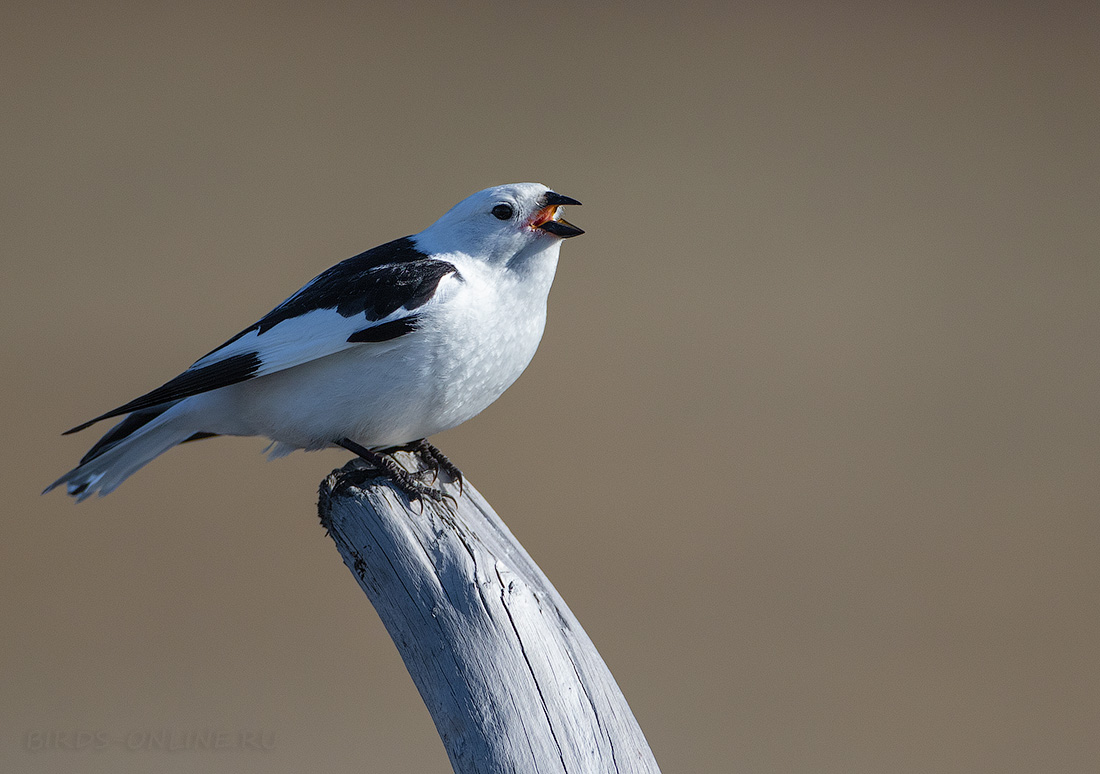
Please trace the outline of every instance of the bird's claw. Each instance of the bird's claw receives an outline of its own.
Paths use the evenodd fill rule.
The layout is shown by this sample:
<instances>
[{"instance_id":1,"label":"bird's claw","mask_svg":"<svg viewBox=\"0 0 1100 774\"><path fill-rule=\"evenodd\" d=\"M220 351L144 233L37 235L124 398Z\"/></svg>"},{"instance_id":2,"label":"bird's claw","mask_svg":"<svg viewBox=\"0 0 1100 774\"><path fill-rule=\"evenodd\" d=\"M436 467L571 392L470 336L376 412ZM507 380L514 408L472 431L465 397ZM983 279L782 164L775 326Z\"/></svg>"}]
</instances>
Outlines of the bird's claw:
<instances>
[{"instance_id":1,"label":"bird's claw","mask_svg":"<svg viewBox=\"0 0 1100 774\"><path fill-rule=\"evenodd\" d=\"M420 439L405 448L414 453L418 459L426 460L430 466L421 470L431 470L433 474L433 483L438 482L440 470L445 471L449 479L458 486L459 496L463 494L464 477L460 469L441 451L426 439Z\"/></svg>"},{"instance_id":2,"label":"bird's claw","mask_svg":"<svg viewBox=\"0 0 1100 774\"><path fill-rule=\"evenodd\" d=\"M424 439L402 448L413 453L417 460L426 459L429 464L412 473L404 468L390 455L368 449L344 437L335 443L356 454L370 466L348 471L346 478L348 486L360 486L368 479L384 476L407 498L410 504L416 501L422 514L425 499L439 504L448 499L453 507L457 505L457 500L451 495L438 488L422 483L419 479L426 473L433 473L432 484L439 482L439 469L444 469L452 480L458 482L460 496L462 492L462 473L441 452Z\"/></svg>"}]
</instances>

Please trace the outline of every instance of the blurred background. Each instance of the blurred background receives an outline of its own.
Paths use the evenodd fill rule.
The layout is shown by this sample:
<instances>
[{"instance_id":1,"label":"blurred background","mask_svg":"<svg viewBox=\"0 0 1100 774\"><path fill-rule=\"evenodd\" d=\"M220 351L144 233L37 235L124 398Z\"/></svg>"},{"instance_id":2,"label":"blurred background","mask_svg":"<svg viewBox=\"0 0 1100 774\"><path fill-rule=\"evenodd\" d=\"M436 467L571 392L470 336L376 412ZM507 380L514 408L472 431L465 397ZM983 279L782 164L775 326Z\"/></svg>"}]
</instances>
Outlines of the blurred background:
<instances>
[{"instance_id":1,"label":"blurred background","mask_svg":"<svg viewBox=\"0 0 1100 774\"><path fill-rule=\"evenodd\" d=\"M3 196L0 206L4 511L0 539L4 633L0 644L0 770L16 772L449 772L442 744L390 640L315 518L316 484L350 455L332 450L265 463L260 439L218 439L173 449L108 497L76 507L62 495L37 496L99 437L59 432L161 384L333 263L384 241L418 231L472 191L503 182L538 180L585 203L567 216L589 233L564 245L542 349L522 379L482 417L434 439L494 505L571 605L614 673L665 772L1090 772L1100 760L1100 261L1100 51L1096 3L542 4L5 2L0 41ZM195 733L226 734L221 749L196 749ZM163 750L165 732L193 740L189 749Z\"/></svg>"}]
</instances>

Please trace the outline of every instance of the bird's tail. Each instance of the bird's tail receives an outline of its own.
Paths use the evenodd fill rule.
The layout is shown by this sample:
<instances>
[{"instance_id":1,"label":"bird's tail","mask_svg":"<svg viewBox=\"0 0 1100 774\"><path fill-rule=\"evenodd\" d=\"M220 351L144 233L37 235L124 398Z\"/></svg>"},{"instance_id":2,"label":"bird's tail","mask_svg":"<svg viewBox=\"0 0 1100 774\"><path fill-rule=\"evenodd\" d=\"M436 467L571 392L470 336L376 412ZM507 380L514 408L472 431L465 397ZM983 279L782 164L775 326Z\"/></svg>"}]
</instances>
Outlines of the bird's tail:
<instances>
[{"instance_id":1,"label":"bird's tail","mask_svg":"<svg viewBox=\"0 0 1100 774\"><path fill-rule=\"evenodd\" d=\"M170 448L196 436L195 430L186 411L173 410L179 401L133 413L106 433L81 460L79 464L44 490L43 495L62 484L66 485L67 492L79 502L97 493L102 496L111 492L137 470ZM197 434L202 438L208 434Z\"/></svg>"}]
</instances>

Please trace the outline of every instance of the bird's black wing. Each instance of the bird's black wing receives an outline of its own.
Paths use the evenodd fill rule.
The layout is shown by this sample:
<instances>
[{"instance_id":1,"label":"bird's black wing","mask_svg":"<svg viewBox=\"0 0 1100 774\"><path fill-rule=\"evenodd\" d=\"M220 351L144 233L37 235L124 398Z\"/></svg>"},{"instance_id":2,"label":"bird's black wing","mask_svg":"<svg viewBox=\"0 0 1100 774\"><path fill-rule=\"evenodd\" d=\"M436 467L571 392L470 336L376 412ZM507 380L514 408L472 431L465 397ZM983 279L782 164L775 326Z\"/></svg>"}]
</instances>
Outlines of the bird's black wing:
<instances>
[{"instance_id":1,"label":"bird's black wing","mask_svg":"<svg viewBox=\"0 0 1100 774\"><path fill-rule=\"evenodd\" d=\"M416 249L410 238L402 238L344 261L325 271L257 322L194 363L189 369L157 389L65 432L74 433L99 421L168 403L309 362L357 345L391 340L415 331L422 308L436 298L442 281L449 276L462 280L453 264L432 258Z\"/></svg>"}]
</instances>

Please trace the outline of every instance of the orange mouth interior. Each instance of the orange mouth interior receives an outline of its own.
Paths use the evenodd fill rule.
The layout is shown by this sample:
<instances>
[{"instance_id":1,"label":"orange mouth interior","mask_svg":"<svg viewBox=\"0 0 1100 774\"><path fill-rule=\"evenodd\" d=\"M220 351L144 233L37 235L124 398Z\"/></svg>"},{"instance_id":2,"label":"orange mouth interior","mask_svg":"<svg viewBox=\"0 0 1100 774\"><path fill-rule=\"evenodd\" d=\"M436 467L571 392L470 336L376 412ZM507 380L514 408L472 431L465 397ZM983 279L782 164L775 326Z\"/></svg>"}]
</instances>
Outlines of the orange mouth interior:
<instances>
[{"instance_id":1,"label":"orange mouth interior","mask_svg":"<svg viewBox=\"0 0 1100 774\"><path fill-rule=\"evenodd\" d=\"M531 228L537 228L545 223L555 219L557 211L559 205L551 205L542 208L536 212L530 224Z\"/></svg>"}]
</instances>

